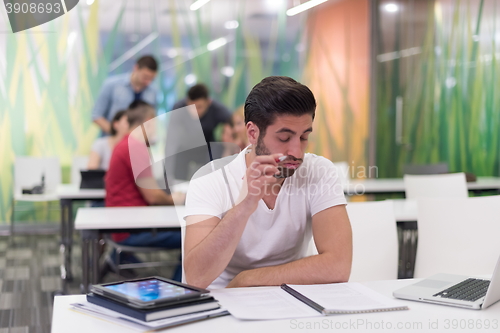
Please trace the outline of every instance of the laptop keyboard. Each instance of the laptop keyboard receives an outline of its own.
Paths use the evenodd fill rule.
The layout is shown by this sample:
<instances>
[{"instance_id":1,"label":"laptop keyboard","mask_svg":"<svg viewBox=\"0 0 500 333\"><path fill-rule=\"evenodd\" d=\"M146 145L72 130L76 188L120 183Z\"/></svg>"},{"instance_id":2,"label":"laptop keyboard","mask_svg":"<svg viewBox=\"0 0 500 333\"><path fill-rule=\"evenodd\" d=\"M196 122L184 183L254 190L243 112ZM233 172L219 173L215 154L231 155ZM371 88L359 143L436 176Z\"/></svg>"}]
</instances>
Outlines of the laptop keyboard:
<instances>
[{"instance_id":1,"label":"laptop keyboard","mask_svg":"<svg viewBox=\"0 0 500 333\"><path fill-rule=\"evenodd\" d=\"M469 301L473 302L485 296L490 282L489 280L486 280L469 278L442 291L432 296L452 299Z\"/></svg>"}]
</instances>

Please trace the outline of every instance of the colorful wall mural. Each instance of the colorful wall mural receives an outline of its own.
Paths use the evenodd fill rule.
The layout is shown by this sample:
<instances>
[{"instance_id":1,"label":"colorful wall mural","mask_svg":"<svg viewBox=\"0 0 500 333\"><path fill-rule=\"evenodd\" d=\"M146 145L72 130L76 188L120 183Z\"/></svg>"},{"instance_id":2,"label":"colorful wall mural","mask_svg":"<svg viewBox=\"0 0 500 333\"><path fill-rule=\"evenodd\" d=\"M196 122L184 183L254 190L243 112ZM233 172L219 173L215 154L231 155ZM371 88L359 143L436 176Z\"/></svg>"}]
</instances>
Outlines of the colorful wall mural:
<instances>
[{"instance_id":1,"label":"colorful wall mural","mask_svg":"<svg viewBox=\"0 0 500 333\"><path fill-rule=\"evenodd\" d=\"M346 161L349 165L349 177L354 178L364 178L368 176L366 172L368 139L369 111L369 70L370 60L369 49L370 45L369 36L369 2L364 0L335 1L309 16L308 27L309 49L308 60L303 74L305 81L315 94L318 102L317 114L310 142L309 150L333 161Z\"/></svg>"},{"instance_id":2,"label":"colorful wall mural","mask_svg":"<svg viewBox=\"0 0 500 333\"><path fill-rule=\"evenodd\" d=\"M498 62L500 58L500 2L493 0L481 0L461 1L450 0L418 1L397 1L401 9L396 12L384 11L384 1L379 1L380 15L378 30L377 83L373 88L377 95L377 162L380 177L401 177L404 164L425 164L447 162L451 172L471 172L478 176L497 176L499 172L499 157L500 95L496 91L500 77Z\"/></svg>"}]
</instances>

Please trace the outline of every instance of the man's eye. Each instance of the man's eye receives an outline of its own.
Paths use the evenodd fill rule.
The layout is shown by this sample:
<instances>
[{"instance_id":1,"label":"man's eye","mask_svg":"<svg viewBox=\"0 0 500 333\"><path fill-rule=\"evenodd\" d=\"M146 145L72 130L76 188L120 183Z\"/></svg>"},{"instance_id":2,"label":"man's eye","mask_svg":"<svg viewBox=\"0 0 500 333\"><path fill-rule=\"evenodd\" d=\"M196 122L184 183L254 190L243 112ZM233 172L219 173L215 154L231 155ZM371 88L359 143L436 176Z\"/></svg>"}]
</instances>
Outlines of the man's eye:
<instances>
[{"instance_id":1,"label":"man's eye","mask_svg":"<svg viewBox=\"0 0 500 333\"><path fill-rule=\"evenodd\" d=\"M300 140L303 141L308 141L308 137L301 137Z\"/></svg>"},{"instance_id":2,"label":"man's eye","mask_svg":"<svg viewBox=\"0 0 500 333\"><path fill-rule=\"evenodd\" d=\"M280 141L284 143L289 141L289 138L285 139L278 138L279 140Z\"/></svg>"}]
</instances>

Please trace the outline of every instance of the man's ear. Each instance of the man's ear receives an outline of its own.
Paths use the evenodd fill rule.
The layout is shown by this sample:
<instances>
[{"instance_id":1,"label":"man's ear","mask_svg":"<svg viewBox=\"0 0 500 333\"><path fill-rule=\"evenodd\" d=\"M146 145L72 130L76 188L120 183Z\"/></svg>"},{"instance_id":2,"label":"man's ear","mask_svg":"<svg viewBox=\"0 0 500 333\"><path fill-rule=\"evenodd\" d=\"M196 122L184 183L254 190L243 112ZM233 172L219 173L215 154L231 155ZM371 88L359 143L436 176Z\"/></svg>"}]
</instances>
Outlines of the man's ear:
<instances>
[{"instance_id":1,"label":"man's ear","mask_svg":"<svg viewBox=\"0 0 500 333\"><path fill-rule=\"evenodd\" d=\"M246 124L246 130L248 139L250 144L255 145L257 144L260 133L260 131L257 125L250 121Z\"/></svg>"}]
</instances>

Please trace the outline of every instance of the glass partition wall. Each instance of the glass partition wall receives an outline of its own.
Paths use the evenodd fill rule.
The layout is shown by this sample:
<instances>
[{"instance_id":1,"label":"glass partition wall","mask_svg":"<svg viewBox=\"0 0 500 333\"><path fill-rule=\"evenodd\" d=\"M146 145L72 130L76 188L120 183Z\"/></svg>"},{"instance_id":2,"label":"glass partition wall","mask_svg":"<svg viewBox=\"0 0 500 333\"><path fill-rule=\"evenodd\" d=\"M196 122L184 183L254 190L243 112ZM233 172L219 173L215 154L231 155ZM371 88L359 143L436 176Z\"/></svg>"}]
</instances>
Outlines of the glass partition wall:
<instances>
[{"instance_id":1,"label":"glass partition wall","mask_svg":"<svg viewBox=\"0 0 500 333\"><path fill-rule=\"evenodd\" d=\"M373 63L375 76L372 91L375 95L375 109L372 114L376 114L376 162L380 177L402 177L404 164L427 164L443 162L448 163L450 172L471 172L478 176L495 176L499 174L500 95L495 90L499 82L500 72L497 64L500 56L500 3L494 0L400 0L394 1L378 0L375 10L375 32Z\"/></svg>"}]
</instances>

